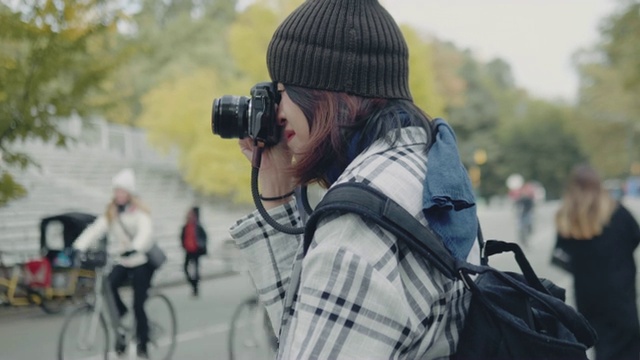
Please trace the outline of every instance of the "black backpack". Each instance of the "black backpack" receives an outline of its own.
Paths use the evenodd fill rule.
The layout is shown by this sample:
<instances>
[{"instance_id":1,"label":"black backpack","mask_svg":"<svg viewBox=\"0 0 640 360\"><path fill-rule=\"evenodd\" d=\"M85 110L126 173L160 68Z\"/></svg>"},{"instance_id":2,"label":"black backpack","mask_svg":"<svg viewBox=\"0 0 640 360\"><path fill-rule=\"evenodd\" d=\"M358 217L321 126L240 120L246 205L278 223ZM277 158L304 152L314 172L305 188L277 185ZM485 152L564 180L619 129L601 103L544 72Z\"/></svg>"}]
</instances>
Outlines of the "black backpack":
<instances>
[{"instance_id":1,"label":"black backpack","mask_svg":"<svg viewBox=\"0 0 640 360\"><path fill-rule=\"evenodd\" d=\"M319 220L330 212L354 213L373 221L396 236L400 241L404 241L417 256L423 257L449 278L464 282L465 287L472 293L471 302L454 359L587 359L586 350L594 345L596 338L595 332L584 317L564 302L564 290L547 280L539 279L520 248L517 244L493 240L484 242L480 233L479 239L482 250L481 265L474 265L454 258L444 246L438 235L422 224L398 204L380 192L362 183L351 182L338 185L330 189L309 218L304 235L304 252L308 249ZM506 251L513 252L522 274L500 271L488 265L488 256Z\"/></svg>"}]
</instances>

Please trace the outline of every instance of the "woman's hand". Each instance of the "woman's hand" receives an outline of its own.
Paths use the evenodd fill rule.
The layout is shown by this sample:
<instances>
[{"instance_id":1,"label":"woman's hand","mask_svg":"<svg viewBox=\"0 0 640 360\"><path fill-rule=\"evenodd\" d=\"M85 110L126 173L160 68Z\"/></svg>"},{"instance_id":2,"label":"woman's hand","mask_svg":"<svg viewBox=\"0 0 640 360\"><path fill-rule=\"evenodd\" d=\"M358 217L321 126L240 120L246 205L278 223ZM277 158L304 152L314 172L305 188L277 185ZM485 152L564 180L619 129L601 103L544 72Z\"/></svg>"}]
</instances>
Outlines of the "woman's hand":
<instances>
[{"instance_id":1,"label":"woman's hand","mask_svg":"<svg viewBox=\"0 0 640 360\"><path fill-rule=\"evenodd\" d=\"M295 188L295 180L293 176L292 159L292 154L286 143L282 142L274 146L263 149L258 181L260 194L265 197L279 197L289 193ZM242 152L251 163L256 150L253 144L253 140L248 138L238 140ZM289 197L281 200L268 201L264 201L264 205L266 209L273 208L289 201Z\"/></svg>"}]
</instances>

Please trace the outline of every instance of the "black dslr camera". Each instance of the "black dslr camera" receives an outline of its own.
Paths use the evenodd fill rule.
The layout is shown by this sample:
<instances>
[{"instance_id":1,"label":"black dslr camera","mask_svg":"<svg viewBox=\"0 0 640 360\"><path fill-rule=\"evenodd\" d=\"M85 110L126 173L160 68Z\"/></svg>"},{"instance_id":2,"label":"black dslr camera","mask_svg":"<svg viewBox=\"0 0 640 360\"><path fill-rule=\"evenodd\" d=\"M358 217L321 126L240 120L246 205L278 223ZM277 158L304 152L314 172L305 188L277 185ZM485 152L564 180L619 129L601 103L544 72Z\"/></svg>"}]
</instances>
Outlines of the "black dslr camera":
<instances>
[{"instance_id":1,"label":"black dslr camera","mask_svg":"<svg viewBox=\"0 0 640 360\"><path fill-rule=\"evenodd\" d=\"M253 139L255 144L261 144L268 146L277 144L280 140L282 133L282 127L277 124L276 113L276 106L280 101L280 95L274 82L263 82L255 85L251 90L251 97L242 96L226 95L214 100L212 111L212 132L223 138L244 138L248 136Z\"/></svg>"}]
</instances>

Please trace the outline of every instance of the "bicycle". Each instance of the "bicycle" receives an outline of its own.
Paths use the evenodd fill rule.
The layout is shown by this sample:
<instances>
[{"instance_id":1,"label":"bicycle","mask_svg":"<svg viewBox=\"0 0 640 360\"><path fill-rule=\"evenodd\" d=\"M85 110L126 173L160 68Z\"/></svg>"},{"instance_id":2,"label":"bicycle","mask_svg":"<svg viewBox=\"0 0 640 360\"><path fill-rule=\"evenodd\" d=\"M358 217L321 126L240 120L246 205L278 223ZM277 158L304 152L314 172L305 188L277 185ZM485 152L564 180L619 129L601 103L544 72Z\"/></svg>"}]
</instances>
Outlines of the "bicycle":
<instances>
[{"instance_id":1,"label":"bicycle","mask_svg":"<svg viewBox=\"0 0 640 360\"><path fill-rule=\"evenodd\" d=\"M94 299L78 307L68 314L63 325L58 342L58 360L85 359L108 359L113 345L110 341L111 335L124 337L127 346L129 358L135 357L135 324L128 324L121 320L115 305L108 282L110 264L106 264L96 269L96 278ZM170 360L176 348L177 322L174 307L169 299L163 294L152 288L145 303L145 311L148 317L149 333L148 352L150 359L159 360Z\"/></svg>"},{"instance_id":2,"label":"bicycle","mask_svg":"<svg viewBox=\"0 0 640 360\"><path fill-rule=\"evenodd\" d=\"M228 355L230 360L235 360L274 359L276 354L278 343L265 309L260 303L257 296L244 300L236 309L232 317L231 322L228 339Z\"/></svg>"}]
</instances>

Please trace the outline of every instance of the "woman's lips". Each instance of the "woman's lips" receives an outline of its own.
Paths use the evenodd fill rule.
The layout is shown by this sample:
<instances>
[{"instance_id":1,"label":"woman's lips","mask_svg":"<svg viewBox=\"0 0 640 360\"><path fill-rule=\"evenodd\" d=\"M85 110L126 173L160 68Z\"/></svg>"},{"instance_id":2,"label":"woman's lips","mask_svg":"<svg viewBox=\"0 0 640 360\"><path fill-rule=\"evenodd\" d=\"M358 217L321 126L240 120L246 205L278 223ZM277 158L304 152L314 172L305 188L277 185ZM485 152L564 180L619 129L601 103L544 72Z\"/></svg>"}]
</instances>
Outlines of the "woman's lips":
<instances>
[{"instance_id":1,"label":"woman's lips","mask_svg":"<svg viewBox=\"0 0 640 360\"><path fill-rule=\"evenodd\" d=\"M284 135L285 137L287 142L288 142L295 136L295 132L291 130L285 130Z\"/></svg>"}]
</instances>

